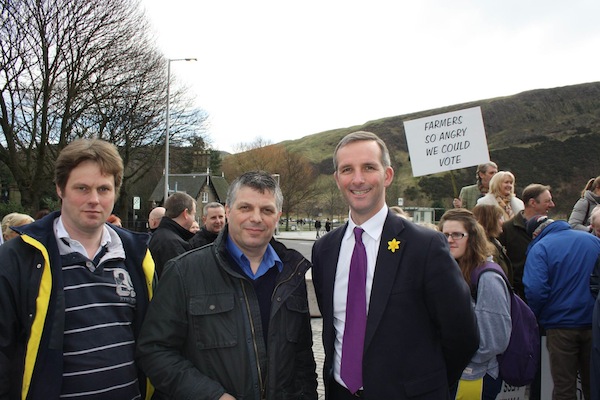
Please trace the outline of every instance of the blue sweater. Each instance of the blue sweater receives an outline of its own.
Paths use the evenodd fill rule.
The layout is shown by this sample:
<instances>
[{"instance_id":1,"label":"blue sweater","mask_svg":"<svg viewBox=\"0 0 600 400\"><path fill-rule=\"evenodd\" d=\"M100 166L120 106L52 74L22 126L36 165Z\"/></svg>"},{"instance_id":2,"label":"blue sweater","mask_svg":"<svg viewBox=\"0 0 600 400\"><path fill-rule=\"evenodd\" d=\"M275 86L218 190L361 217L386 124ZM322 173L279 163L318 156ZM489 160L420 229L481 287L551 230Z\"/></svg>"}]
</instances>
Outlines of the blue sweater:
<instances>
[{"instance_id":1,"label":"blue sweater","mask_svg":"<svg viewBox=\"0 0 600 400\"><path fill-rule=\"evenodd\" d=\"M528 304L536 315L541 326L546 329L559 328L582 328L591 327L594 301L589 289L589 279L596 260L600 252L600 239L586 232L574 230L564 221L555 221L549 225L531 242L527 255L523 279Z\"/></svg>"}]
</instances>

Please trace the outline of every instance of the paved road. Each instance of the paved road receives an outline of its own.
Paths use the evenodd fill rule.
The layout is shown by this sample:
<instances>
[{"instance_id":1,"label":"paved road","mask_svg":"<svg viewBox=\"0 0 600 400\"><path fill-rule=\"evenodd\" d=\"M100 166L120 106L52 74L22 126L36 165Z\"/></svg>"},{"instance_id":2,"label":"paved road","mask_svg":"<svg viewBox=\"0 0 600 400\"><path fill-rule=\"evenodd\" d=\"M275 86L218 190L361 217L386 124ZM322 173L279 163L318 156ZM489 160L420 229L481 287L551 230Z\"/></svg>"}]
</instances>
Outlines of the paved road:
<instances>
[{"instance_id":1,"label":"paved road","mask_svg":"<svg viewBox=\"0 0 600 400\"><path fill-rule=\"evenodd\" d=\"M310 261L311 257L312 246L316 238L316 231L292 231L290 232L281 232L275 238L290 248L296 249ZM322 318L316 317L311 319L313 338L313 350L317 366L318 382L318 400L324 400L324 386L322 380L322 370L325 356L322 344ZM307 276L307 281L309 293L309 299L312 315L318 315L318 311L314 297L314 292L312 289L310 270Z\"/></svg>"},{"instance_id":2,"label":"paved road","mask_svg":"<svg viewBox=\"0 0 600 400\"><path fill-rule=\"evenodd\" d=\"M322 379L322 370L325 356L322 344L322 318L312 318L311 323L312 327L313 339L313 350L316 363L316 368L318 376L318 400L324 400L324 387Z\"/></svg>"},{"instance_id":3,"label":"paved road","mask_svg":"<svg viewBox=\"0 0 600 400\"><path fill-rule=\"evenodd\" d=\"M278 240L283 243L286 247L294 249L298 251L307 259L311 262L311 254L314 240L308 240L300 238L298 239L282 239L284 238Z\"/></svg>"}]
</instances>

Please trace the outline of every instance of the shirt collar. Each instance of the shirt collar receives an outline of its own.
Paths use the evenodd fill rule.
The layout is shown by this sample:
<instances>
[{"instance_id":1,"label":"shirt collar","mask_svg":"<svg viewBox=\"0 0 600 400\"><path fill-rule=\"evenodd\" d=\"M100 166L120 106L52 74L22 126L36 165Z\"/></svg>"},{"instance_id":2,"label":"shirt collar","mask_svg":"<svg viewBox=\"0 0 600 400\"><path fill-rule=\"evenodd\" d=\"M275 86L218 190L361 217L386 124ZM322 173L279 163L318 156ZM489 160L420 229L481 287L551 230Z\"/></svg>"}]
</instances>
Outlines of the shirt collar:
<instances>
[{"instance_id":1,"label":"shirt collar","mask_svg":"<svg viewBox=\"0 0 600 400\"><path fill-rule=\"evenodd\" d=\"M277 266L279 272L281 272L283 268L283 263L271 245L272 244L268 244L266 250L256 274L252 272L249 259L245 256L241 250L234 242L228 234L226 242L226 248L236 263L249 278L255 280L261 276L274 266Z\"/></svg>"},{"instance_id":2,"label":"shirt collar","mask_svg":"<svg viewBox=\"0 0 600 400\"><path fill-rule=\"evenodd\" d=\"M65 227L61 215L55 223L55 234L58 239L66 239L69 243L74 242L80 243L76 240L71 238L70 237ZM105 246L111 243L111 236L105 223L102 228L102 234L100 246L101 247Z\"/></svg>"},{"instance_id":3,"label":"shirt collar","mask_svg":"<svg viewBox=\"0 0 600 400\"><path fill-rule=\"evenodd\" d=\"M385 203L384 206L372 217L359 226L359 227L363 229L365 233L373 239L378 240L381 236L383 229L384 224L388 214L388 207ZM350 213L348 224L348 228L345 233L345 239L353 235L354 228L358 226L352 219Z\"/></svg>"},{"instance_id":4,"label":"shirt collar","mask_svg":"<svg viewBox=\"0 0 600 400\"><path fill-rule=\"evenodd\" d=\"M61 215L54 222L54 230L59 248L61 254L77 251L87 257L87 254L82 244L78 241L71 238L65 227ZM104 247L109 247L113 241L110 233L105 223L103 227L100 245L98 251ZM116 232L114 234L116 237Z\"/></svg>"}]
</instances>

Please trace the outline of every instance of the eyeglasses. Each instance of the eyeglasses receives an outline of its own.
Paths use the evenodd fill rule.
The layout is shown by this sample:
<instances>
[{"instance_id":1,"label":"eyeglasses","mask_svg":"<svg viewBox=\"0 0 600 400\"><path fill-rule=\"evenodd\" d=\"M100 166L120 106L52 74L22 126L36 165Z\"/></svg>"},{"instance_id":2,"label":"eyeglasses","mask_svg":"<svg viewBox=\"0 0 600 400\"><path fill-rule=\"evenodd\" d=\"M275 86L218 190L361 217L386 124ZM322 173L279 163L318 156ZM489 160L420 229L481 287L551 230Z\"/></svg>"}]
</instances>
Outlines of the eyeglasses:
<instances>
[{"instance_id":1,"label":"eyeglasses","mask_svg":"<svg viewBox=\"0 0 600 400\"><path fill-rule=\"evenodd\" d=\"M445 238L451 238L456 241L460 240L469 235L467 233L457 232L453 232L451 233L445 233L443 234L447 237Z\"/></svg>"}]
</instances>

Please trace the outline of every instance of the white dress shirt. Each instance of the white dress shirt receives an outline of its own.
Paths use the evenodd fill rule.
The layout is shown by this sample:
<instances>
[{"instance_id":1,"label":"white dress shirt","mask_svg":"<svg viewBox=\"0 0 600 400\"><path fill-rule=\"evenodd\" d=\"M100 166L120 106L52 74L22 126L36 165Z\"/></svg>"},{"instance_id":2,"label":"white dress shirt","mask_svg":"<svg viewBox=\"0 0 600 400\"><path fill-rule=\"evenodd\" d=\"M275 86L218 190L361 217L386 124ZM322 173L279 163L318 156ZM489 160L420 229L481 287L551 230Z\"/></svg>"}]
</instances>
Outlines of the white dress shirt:
<instances>
[{"instance_id":1,"label":"white dress shirt","mask_svg":"<svg viewBox=\"0 0 600 400\"><path fill-rule=\"evenodd\" d=\"M339 384L346 386L340 377L341 357L342 353L343 335L345 326L346 308L350 263L355 244L354 229L357 226L350 216L347 228L342 239L335 277L335 281L333 297L333 320L335 332L333 371L334 377ZM367 314L370 300L370 297L378 251L384 224L388 213L388 207L385 205L380 211L367 221L360 226L364 231L362 236L362 240L366 249L367 259L366 295L367 303Z\"/></svg>"}]
</instances>

